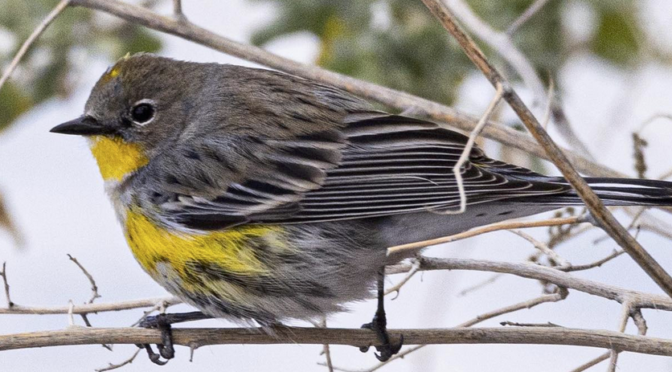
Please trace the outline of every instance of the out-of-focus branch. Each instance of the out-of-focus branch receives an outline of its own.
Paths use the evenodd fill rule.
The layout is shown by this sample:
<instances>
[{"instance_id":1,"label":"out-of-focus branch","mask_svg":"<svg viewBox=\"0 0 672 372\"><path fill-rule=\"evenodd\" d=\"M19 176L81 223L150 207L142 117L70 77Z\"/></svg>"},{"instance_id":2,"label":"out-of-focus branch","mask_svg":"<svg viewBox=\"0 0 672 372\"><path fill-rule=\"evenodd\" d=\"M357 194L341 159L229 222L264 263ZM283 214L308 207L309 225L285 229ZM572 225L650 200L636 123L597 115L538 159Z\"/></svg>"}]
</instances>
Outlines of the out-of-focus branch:
<instances>
[{"instance_id":1,"label":"out-of-focus branch","mask_svg":"<svg viewBox=\"0 0 672 372\"><path fill-rule=\"evenodd\" d=\"M422 0L425 4L457 41L471 60L483 73L493 86L503 85L510 88L505 91L504 98L519 117L528 130L542 147L559 170L576 191L588 208L592 216L598 223L633 259L658 285L668 296L672 297L672 278L658 263L620 224L575 169L564 154L551 138L514 90L509 85L505 78L491 65L481 50L456 22L450 10L438 0Z\"/></svg>"},{"instance_id":2,"label":"out-of-focus branch","mask_svg":"<svg viewBox=\"0 0 672 372\"><path fill-rule=\"evenodd\" d=\"M61 12L67 8L70 3L70 0L61 0L57 5L43 20L35 29L21 47L9 65L0 78L0 90L12 73L28 50L46 29L58 16Z\"/></svg>"},{"instance_id":3,"label":"out-of-focus branch","mask_svg":"<svg viewBox=\"0 0 672 372\"><path fill-rule=\"evenodd\" d=\"M576 329L557 327L552 328L546 327L502 328L492 328L408 329L398 330L389 330L391 337L396 340L402 333L406 345L425 344L534 344L582 346L614 349L624 351L646 354L672 356L672 340L623 334L614 331ZM378 344L377 336L372 332L364 329L336 329L289 327L274 327L272 336L260 328L176 328L172 331L175 344L193 347L222 344L317 344L348 345L359 347ZM135 328L86 328L72 327L64 330L37 332L8 335L0 335L0 351L53 346L100 344L158 344L162 342L160 330Z\"/></svg>"},{"instance_id":4,"label":"out-of-focus branch","mask_svg":"<svg viewBox=\"0 0 672 372\"><path fill-rule=\"evenodd\" d=\"M7 303L7 308L5 309L0 309L0 311L4 310L8 310L10 311L14 309L15 308L15 304L11 301L10 292L10 287L8 283L7 273L6 268L6 262L3 262L2 269L1 273L0 271L0 276L2 277L5 295Z\"/></svg>"},{"instance_id":5,"label":"out-of-focus branch","mask_svg":"<svg viewBox=\"0 0 672 372\"><path fill-rule=\"evenodd\" d=\"M508 27L505 33L510 36L514 34L528 21L539 11L547 4L548 0L537 0L533 3Z\"/></svg>"},{"instance_id":6,"label":"out-of-focus branch","mask_svg":"<svg viewBox=\"0 0 672 372\"><path fill-rule=\"evenodd\" d=\"M533 65L515 45L511 39L511 33L496 31L474 13L466 2L462 0L442 0L444 4L450 8L455 16L474 34L495 50L503 59L509 63L521 78L526 86L530 88L533 93L535 99L541 107L551 106L555 116L565 120L556 120L555 123L560 133L573 148L581 155L589 159L594 160L588 149L575 133L563 112L561 106L552 102L546 102L546 90ZM537 1L533 5L533 12L526 12L528 19L546 3Z\"/></svg>"}]
</instances>

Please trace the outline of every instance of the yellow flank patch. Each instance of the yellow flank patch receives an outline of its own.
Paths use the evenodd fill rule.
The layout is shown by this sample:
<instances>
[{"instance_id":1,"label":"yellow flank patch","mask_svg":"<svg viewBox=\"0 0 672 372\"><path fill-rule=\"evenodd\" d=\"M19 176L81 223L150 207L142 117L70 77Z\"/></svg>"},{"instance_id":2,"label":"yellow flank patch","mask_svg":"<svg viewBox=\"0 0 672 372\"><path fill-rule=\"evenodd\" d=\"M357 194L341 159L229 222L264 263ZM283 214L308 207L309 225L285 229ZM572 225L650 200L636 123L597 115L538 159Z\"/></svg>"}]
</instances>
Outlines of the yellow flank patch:
<instances>
[{"instance_id":1,"label":"yellow flank patch","mask_svg":"<svg viewBox=\"0 0 672 372\"><path fill-rule=\"evenodd\" d=\"M224 271L237 274L261 274L269 272L256 255L256 248L251 241L259 238L264 239L268 235L277 236L280 230L277 226L246 226L223 231L217 231L200 235L190 235L169 231L154 224L146 217L132 208L127 212L125 224L127 241L135 257L144 269L152 276L157 276L157 263L167 263L177 273L185 286L199 285L190 282L187 264L197 262L206 263Z\"/></svg>"},{"instance_id":2,"label":"yellow flank patch","mask_svg":"<svg viewBox=\"0 0 672 372\"><path fill-rule=\"evenodd\" d=\"M96 136L91 139L91 151L97 162L104 180L112 180L121 181L126 175L139 169L147 164L148 160L140 146L136 144L126 143L122 138L117 137Z\"/></svg>"}]
</instances>

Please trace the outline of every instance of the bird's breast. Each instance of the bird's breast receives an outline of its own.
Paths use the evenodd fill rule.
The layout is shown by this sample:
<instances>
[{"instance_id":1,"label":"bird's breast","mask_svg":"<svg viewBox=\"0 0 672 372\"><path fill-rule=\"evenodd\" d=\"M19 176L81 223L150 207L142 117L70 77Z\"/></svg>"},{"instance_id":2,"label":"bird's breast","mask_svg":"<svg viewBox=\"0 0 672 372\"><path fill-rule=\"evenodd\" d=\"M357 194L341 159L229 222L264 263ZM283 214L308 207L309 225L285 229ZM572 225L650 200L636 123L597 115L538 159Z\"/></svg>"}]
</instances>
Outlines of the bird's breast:
<instances>
[{"instance_id":1,"label":"bird's breast","mask_svg":"<svg viewBox=\"0 0 672 372\"><path fill-rule=\"evenodd\" d=\"M195 291L206 290L212 283L215 272L241 276L257 276L267 274L269 269L263 255L273 245L276 250L282 243L282 232L278 226L245 226L222 231L198 233L189 233L169 230L154 223L139 211L131 208L125 214L125 234L130 247L137 261L155 280L162 283L179 281L183 289ZM173 278L163 278L166 274L165 268L169 268ZM210 269L203 270L204 266Z\"/></svg>"}]
</instances>

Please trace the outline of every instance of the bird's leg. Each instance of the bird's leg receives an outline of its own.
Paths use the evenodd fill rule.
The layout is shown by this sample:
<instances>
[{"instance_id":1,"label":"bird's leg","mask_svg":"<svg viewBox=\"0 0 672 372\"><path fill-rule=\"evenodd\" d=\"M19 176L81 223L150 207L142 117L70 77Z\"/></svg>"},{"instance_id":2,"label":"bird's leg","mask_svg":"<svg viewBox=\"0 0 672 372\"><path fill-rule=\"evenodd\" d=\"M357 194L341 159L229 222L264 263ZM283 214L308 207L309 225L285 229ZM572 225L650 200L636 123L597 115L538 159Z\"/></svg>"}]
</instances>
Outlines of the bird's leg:
<instances>
[{"instance_id":1,"label":"bird's leg","mask_svg":"<svg viewBox=\"0 0 672 372\"><path fill-rule=\"evenodd\" d=\"M153 328L161 330L162 343L157 345L159 355L153 351L151 345L147 344L137 346L146 349L150 360L154 363L160 365L165 365L169 359L173 358L175 354L172 336L172 329L171 324L212 318L212 317L201 312L190 312L188 313L164 314L160 314L156 316L147 316L138 326L146 328ZM165 360L161 360L162 356Z\"/></svg>"},{"instance_id":2,"label":"bird's leg","mask_svg":"<svg viewBox=\"0 0 672 372\"><path fill-rule=\"evenodd\" d=\"M387 329L387 323L384 305L384 289L385 270L384 266L378 271L377 296L378 303L377 306L377 310L371 323L364 324L362 327L375 331L381 346L375 346L379 354L375 354L377 359L381 361L387 361L394 355L398 353L403 343L403 335L401 335L399 341L394 343L391 342ZM368 347L363 347L359 349L363 352L368 351Z\"/></svg>"}]
</instances>

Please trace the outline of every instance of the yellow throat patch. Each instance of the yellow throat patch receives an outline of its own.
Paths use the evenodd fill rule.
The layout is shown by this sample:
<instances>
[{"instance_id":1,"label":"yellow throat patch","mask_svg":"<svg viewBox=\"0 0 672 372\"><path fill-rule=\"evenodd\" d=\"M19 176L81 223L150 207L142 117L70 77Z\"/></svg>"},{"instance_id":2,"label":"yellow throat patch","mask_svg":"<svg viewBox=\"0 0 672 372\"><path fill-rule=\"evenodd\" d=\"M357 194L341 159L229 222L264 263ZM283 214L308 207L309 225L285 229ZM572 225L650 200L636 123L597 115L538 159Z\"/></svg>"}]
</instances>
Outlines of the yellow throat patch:
<instances>
[{"instance_id":1,"label":"yellow throat patch","mask_svg":"<svg viewBox=\"0 0 672 372\"><path fill-rule=\"evenodd\" d=\"M103 179L107 181L110 180L120 181L127 175L146 165L149 161L139 145L126 143L122 138L118 137L96 136L91 138L91 150L93 155L97 161Z\"/></svg>"}]
</instances>

